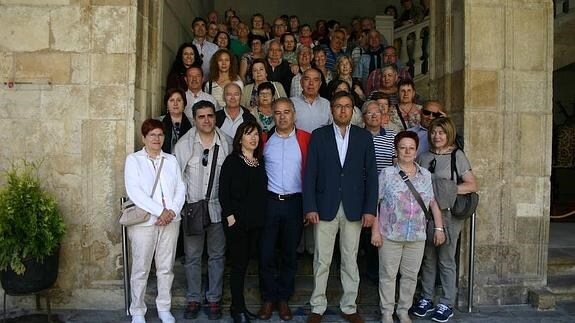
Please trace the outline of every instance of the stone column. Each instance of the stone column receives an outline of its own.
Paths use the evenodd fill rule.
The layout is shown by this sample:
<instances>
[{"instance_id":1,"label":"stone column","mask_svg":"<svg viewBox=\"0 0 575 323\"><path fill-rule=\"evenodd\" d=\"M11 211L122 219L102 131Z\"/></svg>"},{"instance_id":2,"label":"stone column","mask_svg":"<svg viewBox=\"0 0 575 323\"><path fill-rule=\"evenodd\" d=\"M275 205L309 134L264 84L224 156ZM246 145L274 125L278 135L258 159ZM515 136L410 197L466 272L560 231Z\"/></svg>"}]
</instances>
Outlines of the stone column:
<instances>
[{"instance_id":1,"label":"stone column","mask_svg":"<svg viewBox=\"0 0 575 323\"><path fill-rule=\"evenodd\" d=\"M553 48L553 15L552 2L544 0L500 1L486 0L465 0L462 8L464 27L463 105L460 117L463 122L466 153L478 178L481 200L477 215L475 304L526 303L528 289L546 285L551 165ZM464 244L462 256L466 257L469 251ZM466 277L466 269L462 266L461 277Z\"/></svg>"}]
</instances>

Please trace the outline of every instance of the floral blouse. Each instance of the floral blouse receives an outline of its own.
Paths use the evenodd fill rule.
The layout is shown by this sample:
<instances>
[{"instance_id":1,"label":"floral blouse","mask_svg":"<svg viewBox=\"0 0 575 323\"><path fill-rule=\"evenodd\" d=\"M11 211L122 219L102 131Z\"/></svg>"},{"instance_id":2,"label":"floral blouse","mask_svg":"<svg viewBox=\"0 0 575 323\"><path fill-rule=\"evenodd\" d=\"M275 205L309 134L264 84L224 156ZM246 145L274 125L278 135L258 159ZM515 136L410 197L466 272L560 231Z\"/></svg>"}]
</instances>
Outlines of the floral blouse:
<instances>
[{"instance_id":1,"label":"floral blouse","mask_svg":"<svg viewBox=\"0 0 575 323\"><path fill-rule=\"evenodd\" d=\"M399 166L388 166L382 170L379 176L379 197L380 203L378 220L383 238L394 241L424 241L426 238L426 219L423 211L410 190L399 174ZM429 171L417 165L417 173L409 179L421 196L423 201L428 208L430 203L434 198L431 176Z\"/></svg>"}]
</instances>

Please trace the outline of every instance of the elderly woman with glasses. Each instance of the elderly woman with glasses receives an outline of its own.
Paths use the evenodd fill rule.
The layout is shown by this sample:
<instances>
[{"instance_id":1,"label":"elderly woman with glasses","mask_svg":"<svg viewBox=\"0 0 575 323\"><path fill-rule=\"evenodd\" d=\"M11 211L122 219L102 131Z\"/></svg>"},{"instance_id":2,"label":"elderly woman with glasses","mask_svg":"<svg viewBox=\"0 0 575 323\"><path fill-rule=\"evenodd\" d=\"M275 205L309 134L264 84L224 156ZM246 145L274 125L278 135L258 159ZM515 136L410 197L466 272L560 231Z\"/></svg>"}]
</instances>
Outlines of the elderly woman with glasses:
<instances>
[{"instance_id":1,"label":"elderly woman with glasses","mask_svg":"<svg viewBox=\"0 0 575 323\"><path fill-rule=\"evenodd\" d=\"M131 290L131 298L130 313L132 317L132 323L145 323L145 316L147 309L144 299L151 265L153 259L156 267L157 291L156 306L160 320L164 323L172 323L176 321L171 312L171 288L174 276L173 269L180 224L180 212L184 203L186 190L178 163L175 157L162 151L162 147L164 140L164 126L161 121L148 119L141 125L141 132L144 148L127 156L125 164L124 177L126 192L133 203L138 207L150 213L150 220L127 227L131 247L132 265L130 278ZM158 181L155 187L156 177Z\"/></svg>"},{"instance_id":2,"label":"elderly woman with glasses","mask_svg":"<svg viewBox=\"0 0 575 323\"><path fill-rule=\"evenodd\" d=\"M426 245L424 253L422 268L422 293L417 303L410 309L410 313L419 317L424 317L432 311L432 319L439 322L447 322L453 315L453 308L457 293L456 277L457 271L457 264L455 258L457 250L457 241L464 222L463 220L452 217L449 207L441 207L444 219L443 223L447 237L446 243L439 246ZM455 143L456 131L453 121L447 117L441 117L433 120L429 126L428 138L431 147L427 152L423 152L418 158L419 164L430 170L435 187L442 181L450 182L455 187L451 191L452 196L442 196L450 193L435 196L441 206L442 200L455 199L454 194L464 194L478 191L476 179L468 159L463 151L457 148ZM435 283L437 271L441 280L442 292L439 298L439 303L434 307L432 301L435 295ZM456 169L452 169L452 158L454 158Z\"/></svg>"},{"instance_id":3,"label":"elderly woman with glasses","mask_svg":"<svg viewBox=\"0 0 575 323\"><path fill-rule=\"evenodd\" d=\"M417 282L417 275L419 271L427 238L433 245L441 245L445 240L445 233L443 229L441 213L434 197L430 172L415 162L417 146L419 141L417 134L410 131L402 131L397 134L394 140L395 150L397 157L397 164L383 169L379 176L379 195L380 205L378 219L372 228L372 244L379 248L379 289L382 318L382 323L393 323L393 315L395 303L395 289L398 270L401 275L399 282L400 288L396 311L401 323L411 323L408 311L412 304ZM427 237L427 217L432 217L437 229L433 232L433 237Z\"/></svg>"}]
</instances>

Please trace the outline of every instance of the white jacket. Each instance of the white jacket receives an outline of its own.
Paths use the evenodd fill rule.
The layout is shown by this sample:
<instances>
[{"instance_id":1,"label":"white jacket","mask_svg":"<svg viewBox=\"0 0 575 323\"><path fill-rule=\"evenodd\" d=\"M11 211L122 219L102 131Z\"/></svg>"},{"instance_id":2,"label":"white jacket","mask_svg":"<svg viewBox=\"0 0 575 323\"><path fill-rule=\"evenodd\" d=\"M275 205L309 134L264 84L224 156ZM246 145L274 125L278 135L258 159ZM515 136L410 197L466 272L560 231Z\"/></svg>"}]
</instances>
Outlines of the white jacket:
<instances>
[{"instance_id":1,"label":"white jacket","mask_svg":"<svg viewBox=\"0 0 575 323\"><path fill-rule=\"evenodd\" d=\"M176 216L175 221L181 220L180 213L185 201L186 188L182 178L181 172L176 158L172 155L161 152L161 157L165 159L161 171L160 178L153 196L154 197L150 197L156 174L152 161L149 159L146 151L143 149L126 156L124 175L125 187L128 197L139 207L151 213L152 215L148 221L138 225L145 226L154 225L164 208L162 204L162 195L163 193L166 209L175 211Z\"/></svg>"}]
</instances>

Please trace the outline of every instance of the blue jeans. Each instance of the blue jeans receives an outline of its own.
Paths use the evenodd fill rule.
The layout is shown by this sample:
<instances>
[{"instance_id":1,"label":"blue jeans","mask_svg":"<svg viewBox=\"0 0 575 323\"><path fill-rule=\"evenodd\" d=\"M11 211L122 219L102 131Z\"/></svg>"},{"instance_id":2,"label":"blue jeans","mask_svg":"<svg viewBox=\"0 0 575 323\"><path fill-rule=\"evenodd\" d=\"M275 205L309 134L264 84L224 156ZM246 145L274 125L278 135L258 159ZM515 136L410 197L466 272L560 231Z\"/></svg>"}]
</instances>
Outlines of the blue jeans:
<instances>
[{"instance_id":1,"label":"blue jeans","mask_svg":"<svg viewBox=\"0 0 575 323\"><path fill-rule=\"evenodd\" d=\"M303 218L302 199L300 195L288 200L280 201L274 199L270 197L267 200L267 207L265 223L261 234L260 263L260 273L261 293L264 301L270 302L287 301L293 292L295 281L295 277L297 270L297 255L296 251L300 238L303 226ZM281 268L276 268L276 246L279 247L279 254L281 258Z\"/></svg>"}]
</instances>

